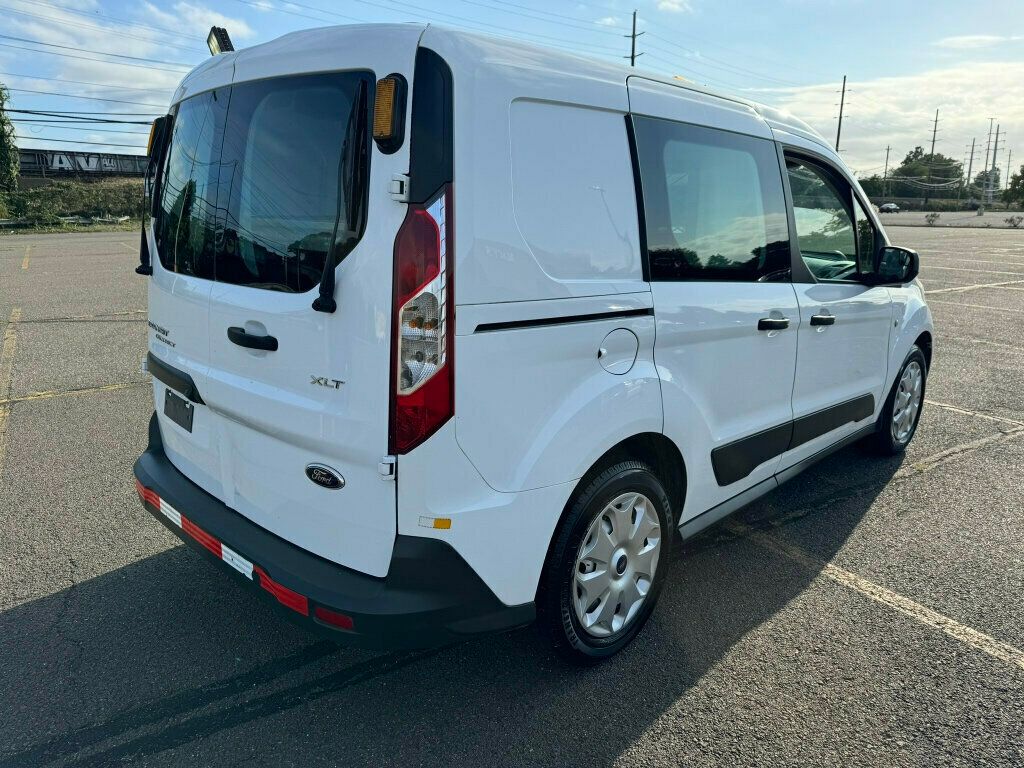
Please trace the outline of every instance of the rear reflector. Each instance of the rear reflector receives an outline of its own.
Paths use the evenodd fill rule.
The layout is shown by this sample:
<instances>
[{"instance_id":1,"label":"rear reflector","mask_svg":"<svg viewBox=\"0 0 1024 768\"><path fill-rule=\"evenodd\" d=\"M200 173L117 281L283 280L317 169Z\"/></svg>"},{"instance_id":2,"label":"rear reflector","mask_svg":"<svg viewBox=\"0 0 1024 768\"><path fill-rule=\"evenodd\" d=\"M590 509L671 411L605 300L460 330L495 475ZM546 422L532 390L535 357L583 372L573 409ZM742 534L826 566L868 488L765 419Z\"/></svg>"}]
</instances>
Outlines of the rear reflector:
<instances>
[{"instance_id":1,"label":"rear reflector","mask_svg":"<svg viewBox=\"0 0 1024 768\"><path fill-rule=\"evenodd\" d=\"M352 617L325 608L321 606L316 606L314 610L314 615L316 619L339 629L350 630L353 628L354 624Z\"/></svg>"},{"instance_id":2,"label":"rear reflector","mask_svg":"<svg viewBox=\"0 0 1024 768\"><path fill-rule=\"evenodd\" d=\"M148 504L208 551L251 580L258 576L260 586L283 605L305 616L310 616L310 601L306 596L287 587L271 578L264 569L250 561L224 544L183 515L151 489L136 480L136 490L144 504ZM355 623L352 617L321 606L315 606L314 615L316 619L332 627L351 631Z\"/></svg>"}]
</instances>

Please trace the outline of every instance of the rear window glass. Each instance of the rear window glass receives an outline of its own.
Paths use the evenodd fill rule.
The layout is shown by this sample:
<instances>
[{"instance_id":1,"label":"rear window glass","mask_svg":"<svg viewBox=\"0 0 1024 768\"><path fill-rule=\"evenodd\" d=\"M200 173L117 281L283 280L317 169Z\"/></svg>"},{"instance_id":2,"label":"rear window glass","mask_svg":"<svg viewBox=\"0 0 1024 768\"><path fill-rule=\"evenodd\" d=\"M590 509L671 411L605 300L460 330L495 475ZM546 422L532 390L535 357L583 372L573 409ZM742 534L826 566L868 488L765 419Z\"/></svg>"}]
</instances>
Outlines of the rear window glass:
<instances>
[{"instance_id":1,"label":"rear window glass","mask_svg":"<svg viewBox=\"0 0 1024 768\"><path fill-rule=\"evenodd\" d=\"M364 229L367 168L369 157L368 103L372 96L372 77L366 73L336 73L279 78L241 84L200 94L179 104L166 165L157 222L157 247L165 269L223 282L288 292L306 292L318 285L329 252L336 263L354 247Z\"/></svg>"}]
</instances>

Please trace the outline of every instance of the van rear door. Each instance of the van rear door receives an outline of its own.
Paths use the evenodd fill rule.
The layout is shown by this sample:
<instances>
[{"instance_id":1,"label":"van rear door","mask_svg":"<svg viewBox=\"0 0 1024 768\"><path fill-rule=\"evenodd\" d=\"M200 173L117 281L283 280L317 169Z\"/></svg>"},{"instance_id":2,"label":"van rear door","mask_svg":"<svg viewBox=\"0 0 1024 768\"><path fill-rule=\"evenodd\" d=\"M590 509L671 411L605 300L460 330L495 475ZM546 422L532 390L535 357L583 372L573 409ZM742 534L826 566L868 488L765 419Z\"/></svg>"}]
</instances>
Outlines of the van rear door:
<instances>
[{"instance_id":1,"label":"van rear door","mask_svg":"<svg viewBox=\"0 0 1024 768\"><path fill-rule=\"evenodd\" d=\"M411 81L419 29L351 28L304 33L300 50L287 37L237 54L233 86L210 118L219 146L213 149L208 172L196 161L192 177L176 184L187 190L209 174L216 176L216 195L203 203L214 240L208 310L208 360L193 435L180 436L200 470L191 479L253 522L320 556L377 577L387 574L396 530L395 484L380 474L380 464L388 452L392 246L406 209L386 194L391 175L408 170L408 146L386 155L375 147L370 136L376 78L397 72ZM327 258L336 264L335 313L321 312L312 308ZM161 415L162 430L184 431ZM188 99L181 106L175 129L181 128ZM326 468L342 482L330 483Z\"/></svg>"}]
</instances>

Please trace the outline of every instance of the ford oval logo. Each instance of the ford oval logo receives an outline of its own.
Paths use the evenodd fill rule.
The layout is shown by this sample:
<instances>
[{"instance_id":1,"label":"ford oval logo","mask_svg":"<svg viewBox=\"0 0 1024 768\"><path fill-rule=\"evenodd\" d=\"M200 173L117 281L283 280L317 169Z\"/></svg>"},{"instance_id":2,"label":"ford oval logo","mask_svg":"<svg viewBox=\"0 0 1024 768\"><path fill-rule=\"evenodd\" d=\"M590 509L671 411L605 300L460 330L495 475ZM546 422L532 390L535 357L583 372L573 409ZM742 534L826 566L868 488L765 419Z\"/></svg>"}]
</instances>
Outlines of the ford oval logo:
<instances>
[{"instance_id":1,"label":"ford oval logo","mask_svg":"<svg viewBox=\"0 0 1024 768\"><path fill-rule=\"evenodd\" d=\"M345 485L345 480L341 475L325 465L313 463L308 465L305 469L306 476L313 482L325 488L334 490L343 488Z\"/></svg>"}]
</instances>

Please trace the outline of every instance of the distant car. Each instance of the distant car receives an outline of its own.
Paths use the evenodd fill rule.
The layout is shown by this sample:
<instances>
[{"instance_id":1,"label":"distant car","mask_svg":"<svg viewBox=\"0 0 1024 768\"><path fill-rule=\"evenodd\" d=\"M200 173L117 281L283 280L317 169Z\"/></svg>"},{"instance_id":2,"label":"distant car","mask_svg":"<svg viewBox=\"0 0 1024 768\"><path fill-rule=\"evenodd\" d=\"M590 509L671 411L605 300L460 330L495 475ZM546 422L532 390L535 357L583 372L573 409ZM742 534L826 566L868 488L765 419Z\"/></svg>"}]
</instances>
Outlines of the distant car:
<instances>
[{"instance_id":1,"label":"distant car","mask_svg":"<svg viewBox=\"0 0 1024 768\"><path fill-rule=\"evenodd\" d=\"M887 203L882 205L881 205L879 209L881 213L900 213L900 207L894 203Z\"/></svg>"}]
</instances>

